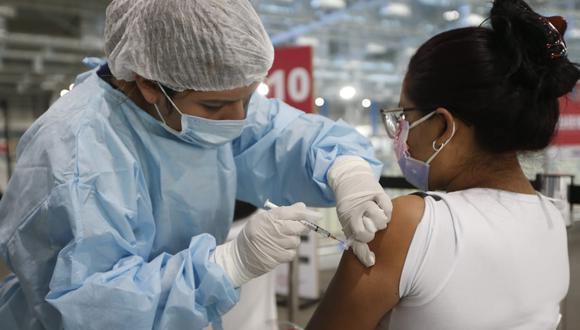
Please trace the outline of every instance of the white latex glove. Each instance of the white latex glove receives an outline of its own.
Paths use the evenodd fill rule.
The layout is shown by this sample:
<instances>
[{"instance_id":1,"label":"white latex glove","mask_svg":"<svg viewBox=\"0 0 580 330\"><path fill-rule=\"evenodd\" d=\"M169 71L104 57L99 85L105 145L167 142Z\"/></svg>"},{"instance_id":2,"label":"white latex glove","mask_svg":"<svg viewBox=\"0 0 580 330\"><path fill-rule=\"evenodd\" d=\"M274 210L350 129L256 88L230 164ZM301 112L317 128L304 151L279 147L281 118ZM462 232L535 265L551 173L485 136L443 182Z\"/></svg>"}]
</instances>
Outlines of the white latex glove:
<instances>
[{"instance_id":1,"label":"white latex glove","mask_svg":"<svg viewBox=\"0 0 580 330\"><path fill-rule=\"evenodd\" d=\"M328 173L328 181L335 194L337 205L337 212L344 232L347 238L352 240L352 250L361 262L368 267L375 264L375 256L366 243L374 240L375 232L386 228L391 216L392 208L391 200L380 185L368 163L360 157L354 156L342 156L337 158Z\"/></svg>"},{"instance_id":2,"label":"white latex glove","mask_svg":"<svg viewBox=\"0 0 580 330\"><path fill-rule=\"evenodd\" d=\"M307 233L309 229L298 220L307 220L315 222L320 219L320 215L316 212L307 209L303 203L298 203L290 206L276 208L266 212L259 213L250 219L236 238L224 244L217 246L214 255L216 263L220 265L233 282L234 286L238 287L248 281L272 270L280 264L292 261L296 256L298 247L300 243L300 236Z\"/></svg>"}]
</instances>

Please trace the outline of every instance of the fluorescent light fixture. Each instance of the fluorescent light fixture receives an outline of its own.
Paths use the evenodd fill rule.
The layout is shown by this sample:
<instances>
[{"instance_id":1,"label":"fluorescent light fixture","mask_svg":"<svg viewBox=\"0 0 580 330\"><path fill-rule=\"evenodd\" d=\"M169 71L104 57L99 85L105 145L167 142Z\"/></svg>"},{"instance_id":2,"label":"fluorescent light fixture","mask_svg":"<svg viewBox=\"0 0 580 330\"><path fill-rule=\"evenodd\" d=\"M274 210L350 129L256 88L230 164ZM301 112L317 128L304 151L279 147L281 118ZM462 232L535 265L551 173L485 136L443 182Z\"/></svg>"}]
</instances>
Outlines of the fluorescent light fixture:
<instances>
[{"instance_id":1,"label":"fluorescent light fixture","mask_svg":"<svg viewBox=\"0 0 580 330\"><path fill-rule=\"evenodd\" d=\"M309 36L301 36L296 39L296 44L302 46L307 46L316 47L319 45L319 41L317 38Z\"/></svg>"},{"instance_id":2,"label":"fluorescent light fixture","mask_svg":"<svg viewBox=\"0 0 580 330\"><path fill-rule=\"evenodd\" d=\"M311 0L311 5L316 8L331 9L341 9L346 7L346 3L345 0Z\"/></svg>"},{"instance_id":3,"label":"fluorescent light fixture","mask_svg":"<svg viewBox=\"0 0 580 330\"><path fill-rule=\"evenodd\" d=\"M409 17L412 13L411 9L407 4L403 3L391 3L381 8L380 13L385 16L386 16Z\"/></svg>"}]
</instances>

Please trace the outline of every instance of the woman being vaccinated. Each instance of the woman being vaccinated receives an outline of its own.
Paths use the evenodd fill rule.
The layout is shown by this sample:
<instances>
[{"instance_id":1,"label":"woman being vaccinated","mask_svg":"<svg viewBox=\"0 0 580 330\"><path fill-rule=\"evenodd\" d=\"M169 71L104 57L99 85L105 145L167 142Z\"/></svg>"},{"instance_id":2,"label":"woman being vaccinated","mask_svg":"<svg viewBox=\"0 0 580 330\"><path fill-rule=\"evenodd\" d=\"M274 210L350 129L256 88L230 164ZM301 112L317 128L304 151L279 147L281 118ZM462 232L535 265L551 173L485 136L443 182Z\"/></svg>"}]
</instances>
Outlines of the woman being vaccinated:
<instances>
[{"instance_id":1,"label":"woman being vaccinated","mask_svg":"<svg viewBox=\"0 0 580 330\"><path fill-rule=\"evenodd\" d=\"M556 329L560 318L560 302L565 298L569 283L569 267L565 221L549 199L535 191L522 169L517 156L521 153L543 150L551 143L559 117L559 98L572 90L580 77L580 71L568 58L564 37L566 26L562 17L545 17L537 14L522 0L496 0L490 13L489 26L455 29L436 35L423 44L411 58L403 84L399 108L383 111L387 133L393 140L402 172L422 193L395 198L391 224L370 243L376 254L376 265L369 269L360 266L352 254L346 253L324 298L307 329L476 330L537 330Z\"/></svg>"}]
</instances>

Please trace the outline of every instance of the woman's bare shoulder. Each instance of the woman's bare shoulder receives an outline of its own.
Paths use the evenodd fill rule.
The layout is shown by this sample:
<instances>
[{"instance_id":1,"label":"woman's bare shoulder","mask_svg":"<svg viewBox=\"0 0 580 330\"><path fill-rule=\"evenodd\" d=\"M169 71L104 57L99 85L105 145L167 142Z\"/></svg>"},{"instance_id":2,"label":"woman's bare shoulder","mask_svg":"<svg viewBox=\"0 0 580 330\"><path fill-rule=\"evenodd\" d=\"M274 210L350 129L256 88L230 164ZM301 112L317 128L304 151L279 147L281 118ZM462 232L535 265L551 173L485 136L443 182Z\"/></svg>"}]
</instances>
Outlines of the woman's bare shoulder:
<instances>
[{"instance_id":1,"label":"woman's bare shoulder","mask_svg":"<svg viewBox=\"0 0 580 330\"><path fill-rule=\"evenodd\" d=\"M393 199L393 208L391 220L386 230L377 233L374 240L369 245L370 249L375 252L377 268L389 272L392 279L396 279L395 283L398 289L398 284L400 276L408 250L416 229L422 218L425 208L425 202L422 197L413 195L408 195Z\"/></svg>"},{"instance_id":2,"label":"woman's bare shoulder","mask_svg":"<svg viewBox=\"0 0 580 330\"><path fill-rule=\"evenodd\" d=\"M422 218L425 207L425 202L422 197L410 195L394 199L391 221L386 229L376 233L375 239L369 243L370 249L375 253L376 259L375 265L369 268L363 266L352 252L348 251L344 254L336 274L307 329L375 329L382 317L399 302L399 286L400 278L408 250L416 229Z\"/></svg>"}]
</instances>

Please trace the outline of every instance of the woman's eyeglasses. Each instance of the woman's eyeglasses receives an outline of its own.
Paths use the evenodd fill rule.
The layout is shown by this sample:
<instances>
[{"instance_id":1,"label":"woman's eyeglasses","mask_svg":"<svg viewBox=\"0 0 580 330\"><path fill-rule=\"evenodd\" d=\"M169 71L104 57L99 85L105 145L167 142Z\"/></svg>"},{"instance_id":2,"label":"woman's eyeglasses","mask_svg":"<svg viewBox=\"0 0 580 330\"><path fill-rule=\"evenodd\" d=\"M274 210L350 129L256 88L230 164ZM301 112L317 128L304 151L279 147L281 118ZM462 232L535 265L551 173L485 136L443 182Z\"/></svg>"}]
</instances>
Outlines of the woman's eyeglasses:
<instances>
[{"instance_id":1,"label":"woman's eyeglasses","mask_svg":"<svg viewBox=\"0 0 580 330\"><path fill-rule=\"evenodd\" d=\"M395 138L398 132L401 120L405 120L405 111L413 111L422 110L414 107L396 107L398 108L381 109L381 116L388 136L393 139ZM421 118L410 124L410 129L416 126L432 117L436 113L435 110L437 108L434 108Z\"/></svg>"},{"instance_id":2,"label":"woman's eyeglasses","mask_svg":"<svg viewBox=\"0 0 580 330\"><path fill-rule=\"evenodd\" d=\"M395 107L397 108L382 109L380 110L383 123L388 136L393 139L394 139L397 133L399 126L400 120L405 120L405 111L409 111L418 110L417 108L411 107Z\"/></svg>"}]
</instances>

